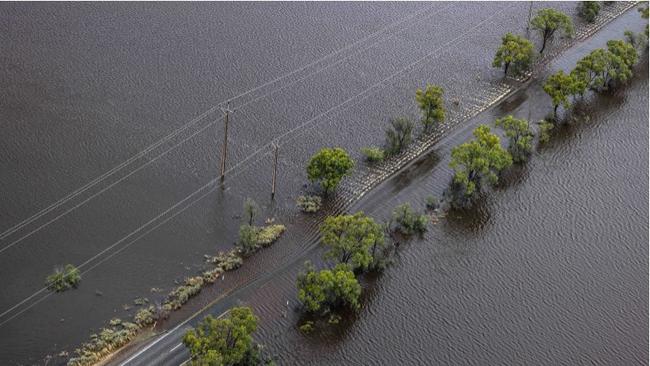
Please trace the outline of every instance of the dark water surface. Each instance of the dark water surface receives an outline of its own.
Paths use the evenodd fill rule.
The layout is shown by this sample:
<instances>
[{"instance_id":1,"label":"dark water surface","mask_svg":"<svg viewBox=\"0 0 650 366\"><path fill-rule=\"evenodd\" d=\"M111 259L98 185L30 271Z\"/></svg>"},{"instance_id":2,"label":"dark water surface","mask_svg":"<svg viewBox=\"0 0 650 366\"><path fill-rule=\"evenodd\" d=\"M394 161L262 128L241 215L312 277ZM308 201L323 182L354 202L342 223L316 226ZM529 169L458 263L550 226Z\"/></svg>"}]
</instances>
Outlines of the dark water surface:
<instances>
[{"instance_id":1,"label":"dark water surface","mask_svg":"<svg viewBox=\"0 0 650 366\"><path fill-rule=\"evenodd\" d=\"M360 146L381 143L388 118L398 114L417 115L412 94L427 81L443 85L449 98L461 98L482 85L479 81L500 78L499 70L490 68L491 57L503 31L523 32L529 3L326 3L0 4L0 129L0 278L0 364L36 363L49 353L72 349L113 316L128 317L122 306L141 296L161 297L148 291L154 286L169 291L175 281L199 271L203 254L230 247L236 236L242 199L252 195L263 207L262 217L282 216L289 229L284 239L232 275L231 287L262 274L300 254L315 231L312 223L296 213L293 202L305 181L303 166L310 155L323 145L341 145L358 157ZM294 298L291 270L259 291L266 301L255 301L265 320L261 335L287 364L360 362L523 363L530 356L549 364L560 362L587 363L586 354L615 364L647 355L647 303L647 74L618 94L596 101L593 119L566 129L502 190L492 194L475 217L443 220L422 242L414 242L368 292L365 309L350 327L326 337L307 340L291 329L293 319L277 317L287 298ZM446 168L449 148L470 135L464 129L442 142L426 160L389 182L361 205L363 209L383 218L398 200L422 201L425 193L441 191L450 174ZM217 104L235 96L226 189L211 184L217 173L222 130ZM80 289L49 297L42 284L55 265L78 264L84 273ZM547 112L547 97L532 88L506 107L527 117L529 101L534 119ZM277 199L270 203L270 140L282 142ZM619 37L625 28L640 30L643 23L632 10L596 42ZM575 2L548 4L575 15Z\"/></svg>"}]
</instances>

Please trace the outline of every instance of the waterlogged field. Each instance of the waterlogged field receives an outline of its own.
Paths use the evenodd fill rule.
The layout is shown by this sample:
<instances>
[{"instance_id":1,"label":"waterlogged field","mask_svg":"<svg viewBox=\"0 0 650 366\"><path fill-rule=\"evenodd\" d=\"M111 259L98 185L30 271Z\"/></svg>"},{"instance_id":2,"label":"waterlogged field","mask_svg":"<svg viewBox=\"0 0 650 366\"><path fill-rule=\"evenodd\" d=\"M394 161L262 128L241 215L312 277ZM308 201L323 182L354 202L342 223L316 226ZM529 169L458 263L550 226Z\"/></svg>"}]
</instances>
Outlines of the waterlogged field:
<instances>
[{"instance_id":1,"label":"waterlogged field","mask_svg":"<svg viewBox=\"0 0 650 366\"><path fill-rule=\"evenodd\" d=\"M502 72L490 67L491 59L504 31L524 33L529 3L341 4L1 4L0 38L11 52L0 55L7 77L0 80L2 133L0 171L0 274L5 280L0 291L0 364L36 363L62 350L70 351L113 316L131 317L134 299L145 296L156 302L182 279L203 269L203 254L229 249L236 238L243 199L252 196L262 207L261 218L275 216L288 226L285 237L190 304L196 308L228 289L243 285L295 260L314 242L317 221L298 214L294 203L306 180L303 170L307 158L321 146L344 146L360 161L359 147L381 143L388 118L399 115L417 116L413 92L427 82L444 86L447 100L460 100L460 108L471 110L493 95ZM404 311L403 299L432 300L420 295L424 280L437 305L447 298L449 307L463 298L434 297L443 288L452 293L453 283L480 286L472 280L448 269L447 277L402 272L407 269L445 271L445 262L430 266L408 263L408 258L427 248L450 258L449 267L470 269L464 253L473 252L485 272L503 260L482 241L500 243L505 233L480 231L494 224L492 216L517 210L492 206L549 198L549 210L581 207L593 216L565 216L564 225L577 217L592 223L621 209L607 201L584 200L586 206L564 204L567 198L525 174L520 179L535 186L511 199L493 195L477 219L443 222L430 246L415 243L404 251L405 258L381 279L365 304ZM324 349L321 341L303 343L287 318L275 318L287 299L294 298L291 275L283 275L258 293L278 288L266 301L251 301L266 309L261 337L283 335L271 346L286 363L299 363ZM381 217L398 193L417 200L415 190L441 190L448 180L444 150L463 140L462 132L441 145L421 164L379 189L379 206L363 208ZM381 321L360 319L328 339L331 362L373 356L377 362L406 356L398 352L382 353L352 333L359 326L389 342L400 332L413 337L424 334L396 327L388 315ZM602 111L637 121L636 130L612 129L639 139L638 146L606 140L613 151L636 159L621 158L621 162L644 164L637 172L647 172L647 134L644 86L636 82L641 100ZM579 144L582 134L553 143L528 170L557 154L548 164L581 160L559 150L580 147L572 154L602 152L601 141L585 128L585 143ZM76 264L83 274L79 289L52 295L44 289L44 279L56 265ZM231 119L227 178L222 188L216 182L223 133L219 104L229 99L236 110ZM647 173L627 191L598 195L623 205L647 200ZM623 261L635 248L631 242L647 242L647 208L636 208L640 225L628 229L630 251L617 251ZM412 304L409 319L430 318L438 328L446 312L428 303ZM276 201L270 201L272 140L281 144ZM521 227L538 228L534 233L562 233L560 221L538 229L539 220L520 214L521 225L511 230L521 234ZM626 26L641 28L638 15L632 10L604 39L619 38ZM548 102L541 93L511 108L523 108L533 99L532 117L545 115ZM612 190L598 174L610 171L609 159L598 159L589 183ZM555 169L557 179L584 193L585 184L567 180ZM575 15L575 3L545 4ZM476 316L487 304L476 302L462 310ZM484 292L504 274L484 275ZM457 339L439 334L441 348ZM420 252L418 259L440 260L439 256ZM584 241L575 241L572 254L581 253ZM563 183L557 185L572 197L580 197ZM540 250L539 243L527 242L530 252ZM551 289L571 291L570 283ZM173 316L170 325L188 313ZM447 331L461 339L466 333ZM578 227L593 235L591 226ZM500 293L513 289L504 283ZM529 342L539 346L541 336ZM534 213L546 216L542 207ZM628 216L620 224L631 225Z\"/></svg>"}]
</instances>

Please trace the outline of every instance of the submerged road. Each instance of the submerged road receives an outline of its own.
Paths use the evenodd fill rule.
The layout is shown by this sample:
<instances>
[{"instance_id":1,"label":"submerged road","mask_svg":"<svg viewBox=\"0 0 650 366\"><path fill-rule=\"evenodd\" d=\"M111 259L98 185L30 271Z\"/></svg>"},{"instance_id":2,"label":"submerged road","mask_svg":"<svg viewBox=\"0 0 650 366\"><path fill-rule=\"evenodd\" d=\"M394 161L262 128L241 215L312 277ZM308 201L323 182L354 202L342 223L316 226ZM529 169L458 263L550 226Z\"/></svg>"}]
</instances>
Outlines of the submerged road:
<instances>
[{"instance_id":1,"label":"submerged road","mask_svg":"<svg viewBox=\"0 0 650 366\"><path fill-rule=\"evenodd\" d=\"M316 242L312 241L309 245L309 249L302 255L288 262L283 266L248 284L231 293L225 294L204 309L172 329L156 337L133 352L121 354L109 363L114 366L138 366L151 365L178 366L189 359L189 354L181 342L184 333L199 322L204 317L209 314L223 316L228 309L239 304L249 302L254 296L258 300L264 296L259 293L260 288L281 277L285 274L296 272L303 261L315 253ZM586 45L579 44L562 60L561 65L570 65L578 58L589 52L596 45L600 46L613 34L626 29L626 24L622 22L608 27L608 31L602 36L598 35ZM486 119L479 116L444 139L455 141L469 137L473 129L477 124L486 123ZM367 199L363 199L354 207L375 214L378 198L371 194ZM536 109L535 118L543 116L546 110L545 103L531 101ZM509 109L509 104L517 101L520 96L516 96L509 100L505 101L499 105L495 105L493 109ZM487 111L483 114L487 114L491 119L503 112ZM411 188L418 182L411 182L407 185L400 187L400 191ZM541 100L542 95L537 90L531 93ZM276 343L271 340L259 339L263 342ZM529 87L540 88L539 82ZM401 171L409 171L411 166L406 166ZM391 192L390 195L398 195L400 192ZM287 283L282 283L278 285L287 287ZM450 145L443 141L442 145ZM277 308L283 305L275 304Z\"/></svg>"}]
</instances>

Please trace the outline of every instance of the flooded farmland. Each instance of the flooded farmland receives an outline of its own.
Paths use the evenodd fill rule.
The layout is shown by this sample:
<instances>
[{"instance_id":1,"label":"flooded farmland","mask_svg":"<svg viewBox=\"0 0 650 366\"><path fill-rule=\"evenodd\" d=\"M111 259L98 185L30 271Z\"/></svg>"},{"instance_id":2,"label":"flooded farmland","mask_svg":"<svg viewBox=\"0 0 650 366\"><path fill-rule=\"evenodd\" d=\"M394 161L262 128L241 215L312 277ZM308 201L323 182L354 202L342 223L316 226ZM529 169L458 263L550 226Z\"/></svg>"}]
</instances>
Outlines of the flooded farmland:
<instances>
[{"instance_id":1,"label":"flooded farmland","mask_svg":"<svg viewBox=\"0 0 650 366\"><path fill-rule=\"evenodd\" d=\"M168 291L177 281L202 269L202 255L231 247L236 237L243 198L251 196L263 206L262 216L283 218L289 229L285 238L193 303L198 308L226 289L235 288L310 255L316 224L295 211L294 201L306 181L303 169L307 158L322 145L343 145L360 161L359 147L381 143L388 118L397 115L416 116L413 93L427 81L444 85L448 96L471 106L476 90L488 92L500 73L489 65L502 32L524 30L529 3L277 4L123 4L44 5L1 4L2 41L11 51L0 56L6 77L2 79L1 198L0 275L8 280L0 290L1 364L40 363L46 355L73 349L110 318L130 313L124 307L140 296L157 297L152 288ZM483 202L476 214L452 216L400 252L399 261L371 285L358 318L332 334L317 334L307 340L294 330L295 317L281 317L285 300L295 298L293 265L241 299L257 307L263 320L260 337L279 358L280 364L370 362L379 363L525 363L532 356L544 364L632 364L647 359L647 121L647 63L643 63L634 82L614 94L590 101L591 119L571 124ZM470 136L465 127L442 141L421 161L377 188L354 207L383 219L398 201L421 202L428 193L439 194L449 180L448 149ZM505 112L540 120L548 111L548 101L535 83L508 102L476 118L485 123ZM76 263L83 272L83 283L76 291L52 295L42 289L45 276L62 263ZM218 105L229 98L237 111L233 114L227 178L222 188L216 182L223 129ZM631 10L580 48L594 49L629 27L640 31L643 21ZM270 202L271 140L281 143L278 195ZM571 67L576 60L570 51L552 67ZM551 6L574 13L574 3L555 3Z\"/></svg>"}]
</instances>

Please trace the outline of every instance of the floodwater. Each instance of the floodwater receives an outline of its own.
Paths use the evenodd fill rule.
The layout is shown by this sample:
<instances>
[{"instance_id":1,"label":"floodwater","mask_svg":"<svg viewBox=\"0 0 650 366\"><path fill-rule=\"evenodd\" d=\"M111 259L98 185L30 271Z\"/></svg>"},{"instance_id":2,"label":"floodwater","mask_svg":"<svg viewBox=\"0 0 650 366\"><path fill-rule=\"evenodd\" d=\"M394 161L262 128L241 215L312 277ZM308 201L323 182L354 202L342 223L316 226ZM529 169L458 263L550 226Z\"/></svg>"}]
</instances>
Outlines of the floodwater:
<instances>
[{"instance_id":1,"label":"floodwater","mask_svg":"<svg viewBox=\"0 0 650 366\"><path fill-rule=\"evenodd\" d=\"M139 296L161 297L149 290L155 287L167 291L179 280L200 270L202 255L229 248L235 240L243 198L252 195L263 207L262 217L277 216L290 226L285 238L224 281L223 288L235 287L299 257L313 239L315 224L294 211L294 198L303 189L305 160L322 145L340 145L357 157L360 146L382 143L384 126L392 115L416 115L413 92L426 81L443 85L449 98L463 99L480 82L501 76L489 64L502 32L524 32L528 3L236 4L5 4L0 5L0 36L3 43L0 118L0 277L0 364L38 363L46 355L72 349L113 316L130 316L121 307ZM402 252L400 262L379 279L369 293L364 312L350 327L323 342L302 342L293 331L282 332L293 341L272 345L286 363L299 363L326 350L332 363L364 356L378 361L416 360L423 355L406 346L434 349L444 363L489 340L510 347L523 342L513 326L529 326L538 333L524 345L544 347L550 356L609 338L593 329L615 333L618 328L599 321L597 327L579 327L574 314L550 312L554 305L593 300L579 319L597 319L603 308L636 321L612 323L635 331L647 314L647 293L631 291L644 281L647 261L647 163L647 83L645 93L628 93L597 103L605 115L588 123L602 127L569 129L537 157L509 188L492 195L474 220L449 220L427 237L431 244L416 243ZM418 192L440 190L447 180L445 145L441 144L429 161L379 189L385 195L367 199L365 210L383 216L396 198L422 200ZM56 265L77 264L84 272L80 289L48 296L42 282ZM215 184L223 135L218 104L233 97L227 178L222 189ZM271 140L281 142L278 194L274 203L269 200ZM493 347L486 361L541 350L532 348L520 352ZM616 342L632 347L648 336L621 332ZM503 319L517 315L536 317L545 327ZM291 292L290 279L279 276L277 293ZM577 326L554 338L560 326L573 318ZM575 14L575 3L552 3L553 7ZM610 303L594 295L594 285L606 289ZM641 29L638 14L630 11L625 20ZM265 316L271 317L278 305L268 301ZM572 335L586 340L578 345L565 340ZM368 334L386 336L366 344ZM522 312L522 307L540 310L535 315ZM436 334L428 343L422 334ZM625 262L636 252L637 262ZM476 324L472 330L459 324Z\"/></svg>"}]
</instances>

